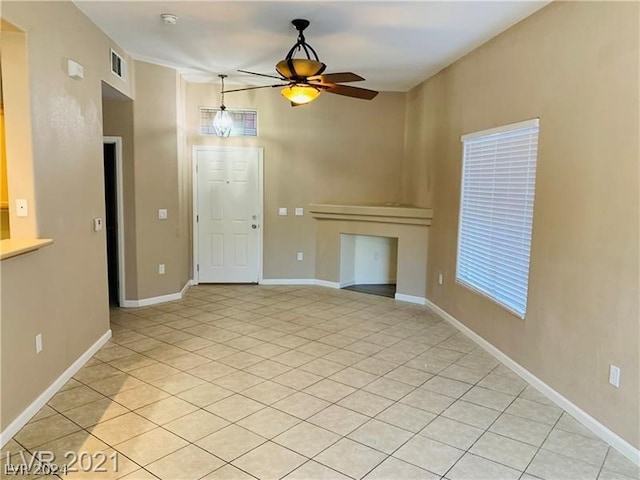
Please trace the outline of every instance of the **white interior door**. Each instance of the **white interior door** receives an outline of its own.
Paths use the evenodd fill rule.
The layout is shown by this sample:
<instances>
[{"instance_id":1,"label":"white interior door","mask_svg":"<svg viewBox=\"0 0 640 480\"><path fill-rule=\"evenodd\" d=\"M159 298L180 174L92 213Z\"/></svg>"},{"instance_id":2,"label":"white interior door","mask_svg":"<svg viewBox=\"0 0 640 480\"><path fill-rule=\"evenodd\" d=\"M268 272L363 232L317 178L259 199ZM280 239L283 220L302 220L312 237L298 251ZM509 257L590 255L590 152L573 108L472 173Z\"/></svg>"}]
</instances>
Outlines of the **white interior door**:
<instances>
[{"instance_id":1,"label":"white interior door","mask_svg":"<svg viewBox=\"0 0 640 480\"><path fill-rule=\"evenodd\" d=\"M256 148L194 147L194 157L196 165L196 179L197 191L194 205L196 225L196 272L199 283L258 283L259 273L261 237L261 216L262 215L260 165L262 150Z\"/></svg>"}]
</instances>

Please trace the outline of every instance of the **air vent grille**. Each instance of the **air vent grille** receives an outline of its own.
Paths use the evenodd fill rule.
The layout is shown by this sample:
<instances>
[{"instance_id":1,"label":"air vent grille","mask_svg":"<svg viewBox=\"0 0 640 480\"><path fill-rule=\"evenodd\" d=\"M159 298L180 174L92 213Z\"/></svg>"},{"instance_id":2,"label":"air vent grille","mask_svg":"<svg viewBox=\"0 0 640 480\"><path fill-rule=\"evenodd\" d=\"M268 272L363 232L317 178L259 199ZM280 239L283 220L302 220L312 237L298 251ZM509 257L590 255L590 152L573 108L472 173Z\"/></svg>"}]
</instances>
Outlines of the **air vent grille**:
<instances>
[{"instance_id":1,"label":"air vent grille","mask_svg":"<svg viewBox=\"0 0 640 480\"><path fill-rule=\"evenodd\" d=\"M111 66L111 72L118 77L125 80L126 68L126 63L124 59L116 52L112 48L110 52L111 56L110 60Z\"/></svg>"}]
</instances>

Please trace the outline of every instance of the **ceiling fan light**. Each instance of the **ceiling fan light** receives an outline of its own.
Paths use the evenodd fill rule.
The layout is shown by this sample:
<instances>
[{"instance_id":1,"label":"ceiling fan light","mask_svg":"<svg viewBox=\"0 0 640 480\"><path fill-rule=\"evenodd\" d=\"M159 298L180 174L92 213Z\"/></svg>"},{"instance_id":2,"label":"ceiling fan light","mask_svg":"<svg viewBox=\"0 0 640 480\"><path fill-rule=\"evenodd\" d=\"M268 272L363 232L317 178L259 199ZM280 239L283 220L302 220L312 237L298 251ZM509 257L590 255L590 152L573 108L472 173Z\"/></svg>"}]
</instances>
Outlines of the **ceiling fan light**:
<instances>
[{"instance_id":1,"label":"ceiling fan light","mask_svg":"<svg viewBox=\"0 0 640 480\"><path fill-rule=\"evenodd\" d=\"M223 108L218 111L214 117L213 122L213 128L216 135L220 137L229 137L233 126L233 119L229 112L228 112Z\"/></svg>"},{"instance_id":2,"label":"ceiling fan light","mask_svg":"<svg viewBox=\"0 0 640 480\"><path fill-rule=\"evenodd\" d=\"M326 65L319 61L308 59L287 59L279 61L276 67L277 72L288 79L296 77L307 77L316 75L322 72L326 67Z\"/></svg>"},{"instance_id":3,"label":"ceiling fan light","mask_svg":"<svg viewBox=\"0 0 640 480\"><path fill-rule=\"evenodd\" d=\"M319 96L320 92L319 90L311 86L305 85L294 85L290 86L286 86L281 90L281 94L288 100L293 103L300 105L309 103L316 99Z\"/></svg>"}]
</instances>

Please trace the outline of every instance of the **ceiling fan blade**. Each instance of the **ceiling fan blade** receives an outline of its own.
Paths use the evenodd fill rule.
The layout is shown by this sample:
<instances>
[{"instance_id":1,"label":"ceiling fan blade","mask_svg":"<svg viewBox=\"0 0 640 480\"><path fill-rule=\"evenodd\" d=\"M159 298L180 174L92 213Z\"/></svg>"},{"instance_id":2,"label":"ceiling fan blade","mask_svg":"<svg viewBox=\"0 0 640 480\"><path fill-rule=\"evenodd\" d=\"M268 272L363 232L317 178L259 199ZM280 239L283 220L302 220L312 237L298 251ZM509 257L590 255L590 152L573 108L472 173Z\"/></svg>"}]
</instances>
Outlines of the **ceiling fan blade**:
<instances>
[{"instance_id":1,"label":"ceiling fan blade","mask_svg":"<svg viewBox=\"0 0 640 480\"><path fill-rule=\"evenodd\" d=\"M243 70L236 70L239 72L253 75L271 78L282 80L284 78L276 76L267 74L265 74L254 72Z\"/></svg>"},{"instance_id":2,"label":"ceiling fan blade","mask_svg":"<svg viewBox=\"0 0 640 480\"><path fill-rule=\"evenodd\" d=\"M367 89L362 88L336 84L329 86L326 90L327 92L350 97L355 98L361 99L370 100L376 97L379 92Z\"/></svg>"},{"instance_id":3,"label":"ceiling fan blade","mask_svg":"<svg viewBox=\"0 0 640 480\"><path fill-rule=\"evenodd\" d=\"M308 77L307 81L319 81L325 83L343 83L360 81L364 81L364 78L354 73L350 72L341 72L339 73L332 73L319 75Z\"/></svg>"},{"instance_id":4,"label":"ceiling fan blade","mask_svg":"<svg viewBox=\"0 0 640 480\"><path fill-rule=\"evenodd\" d=\"M259 89L266 88L272 88L284 86L283 84L278 84L274 85L268 85L251 87L241 88L239 89L225 90L221 93L229 93L243 91Z\"/></svg>"}]
</instances>

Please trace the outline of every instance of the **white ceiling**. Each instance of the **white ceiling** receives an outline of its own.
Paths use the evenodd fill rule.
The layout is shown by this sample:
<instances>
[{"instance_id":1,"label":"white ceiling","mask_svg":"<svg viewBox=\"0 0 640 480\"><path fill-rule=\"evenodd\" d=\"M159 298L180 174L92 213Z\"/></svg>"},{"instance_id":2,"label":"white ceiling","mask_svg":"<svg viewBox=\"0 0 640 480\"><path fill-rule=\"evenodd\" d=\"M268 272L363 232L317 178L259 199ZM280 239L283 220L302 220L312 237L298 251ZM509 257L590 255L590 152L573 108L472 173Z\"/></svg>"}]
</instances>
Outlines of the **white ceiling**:
<instances>
[{"instance_id":1,"label":"white ceiling","mask_svg":"<svg viewBox=\"0 0 640 480\"><path fill-rule=\"evenodd\" d=\"M306 18L312 23L305 33L306 39L327 66L326 73L352 71L364 77L367 81L357 85L383 91L406 91L413 87L506 29L546 5L550 1L475 1L463 2L441 1L261 1L255 2L233 1L108 1L85 1L76 0L75 4L99 27L135 58L177 68L191 82L217 82L217 74L229 74L228 83L246 85L270 83L268 79L240 74L237 69L273 74L275 64L284 57L296 40L297 33L290 23L293 18ZM177 25L165 25L160 18L161 13L171 13L180 17Z\"/></svg>"}]
</instances>

